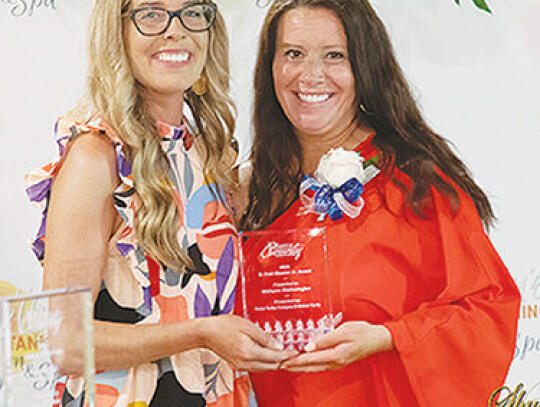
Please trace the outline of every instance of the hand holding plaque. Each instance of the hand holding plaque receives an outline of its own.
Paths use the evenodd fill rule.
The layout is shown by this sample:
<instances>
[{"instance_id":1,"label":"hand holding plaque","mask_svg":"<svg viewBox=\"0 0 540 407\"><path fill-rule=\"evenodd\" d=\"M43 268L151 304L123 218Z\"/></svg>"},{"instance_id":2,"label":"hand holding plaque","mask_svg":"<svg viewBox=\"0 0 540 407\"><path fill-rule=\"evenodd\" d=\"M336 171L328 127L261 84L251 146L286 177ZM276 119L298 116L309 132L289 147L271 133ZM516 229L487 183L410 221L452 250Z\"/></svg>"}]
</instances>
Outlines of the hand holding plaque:
<instances>
[{"instance_id":1,"label":"hand holding plaque","mask_svg":"<svg viewBox=\"0 0 540 407\"><path fill-rule=\"evenodd\" d=\"M341 314L334 315L328 270L326 235L325 228L310 228L312 229L259 231L240 233L241 278L240 291L243 316L258 325L286 347L302 350L308 343L333 330L341 319Z\"/></svg>"}]
</instances>

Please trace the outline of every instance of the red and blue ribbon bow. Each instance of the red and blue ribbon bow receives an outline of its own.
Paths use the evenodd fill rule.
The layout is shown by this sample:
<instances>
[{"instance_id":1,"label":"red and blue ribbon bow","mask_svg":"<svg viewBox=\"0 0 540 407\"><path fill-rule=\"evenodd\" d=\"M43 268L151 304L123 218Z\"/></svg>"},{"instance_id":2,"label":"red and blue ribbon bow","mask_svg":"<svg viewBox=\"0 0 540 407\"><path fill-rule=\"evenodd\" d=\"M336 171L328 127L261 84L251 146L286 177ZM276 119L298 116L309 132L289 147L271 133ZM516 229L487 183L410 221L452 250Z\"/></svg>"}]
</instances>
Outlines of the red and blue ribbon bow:
<instances>
[{"instance_id":1,"label":"red and blue ribbon bow","mask_svg":"<svg viewBox=\"0 0 540 407\"><path fill-rule=\"evenodd\" d=\"M344 214L352 218L358 217L364 205L364 201L361 197L364 190L363 184L355 177L351 178L338 187L332 187L331 185L322 183L315 179L306 175L300 185L300 196L301 200L304 205L303 213L316 213L320 215L319 220L323 220L327 214L334 221L341 219Z\"/></svg>"}]
</instances>

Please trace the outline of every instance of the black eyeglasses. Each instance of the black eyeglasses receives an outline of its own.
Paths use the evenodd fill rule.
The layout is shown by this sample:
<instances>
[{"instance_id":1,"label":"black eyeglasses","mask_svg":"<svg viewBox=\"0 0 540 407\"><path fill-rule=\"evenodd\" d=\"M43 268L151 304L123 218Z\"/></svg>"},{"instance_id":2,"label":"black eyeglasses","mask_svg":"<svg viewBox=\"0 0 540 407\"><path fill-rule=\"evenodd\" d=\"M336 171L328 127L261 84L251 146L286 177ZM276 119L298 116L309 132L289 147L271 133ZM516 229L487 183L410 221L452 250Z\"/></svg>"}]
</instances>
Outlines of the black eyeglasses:
<instances>
[{"instance_id":1,"label":"black eyeglasses","mask_svg":"<svg viewBox=\"0 0 540 407\"><path fill-rule=\"evenodd\" d=\"M208 30L214 23L217 11L217 5L213 3L190 3L175 12L158 7L145 7L133 10L129 14L136 28L142 35L149 36L156 36L165 33L168 29L174 17L178 17L183 27L188 30L194 32L200 32Z\"/></svg>"}]
</instances>

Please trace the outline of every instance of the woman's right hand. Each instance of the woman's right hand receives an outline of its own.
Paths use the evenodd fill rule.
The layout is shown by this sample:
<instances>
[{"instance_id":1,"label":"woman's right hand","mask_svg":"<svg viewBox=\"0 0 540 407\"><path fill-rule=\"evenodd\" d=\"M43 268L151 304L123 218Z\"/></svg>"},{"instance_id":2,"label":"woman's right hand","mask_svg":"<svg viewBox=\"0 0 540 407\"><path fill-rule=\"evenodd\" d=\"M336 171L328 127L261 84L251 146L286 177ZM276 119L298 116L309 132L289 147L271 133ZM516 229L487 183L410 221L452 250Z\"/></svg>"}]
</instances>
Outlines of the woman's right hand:
<instances>
[{"instance_id":1,"label":"woman's right hand","mask_svg":"<svg viewBox=\"0 0 540 407\"><path fill-rule=\"evenodd\" d=\"M273 338L247 319L232 315L224 315L200 319L203 344L229 363L236 370L260 371L267 370L276 370L282 362L296 355L296 350L286 350Z\"/></svg>"}]
</instances>

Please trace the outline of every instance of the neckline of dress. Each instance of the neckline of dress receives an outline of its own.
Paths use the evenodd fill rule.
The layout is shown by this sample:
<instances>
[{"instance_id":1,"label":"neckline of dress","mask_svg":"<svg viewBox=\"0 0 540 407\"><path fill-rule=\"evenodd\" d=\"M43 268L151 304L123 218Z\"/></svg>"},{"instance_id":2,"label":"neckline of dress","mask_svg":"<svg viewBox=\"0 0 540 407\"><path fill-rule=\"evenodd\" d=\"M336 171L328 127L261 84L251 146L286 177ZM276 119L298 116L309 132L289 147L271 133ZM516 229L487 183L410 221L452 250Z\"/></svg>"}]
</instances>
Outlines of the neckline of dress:
<instances>
[{"instance_id":1,"label":"neckline of dress","mask_svg":"<svg viewBox=\"0 0 540 407\"><path fill-rule=\"evenodd\" d=\"M375 132L373 131L353 149L353 151L358 152L364 159L368 160L372 158L377 154L375 147L372 145L372 141L375 135Z\"/></svg>"},{"instance_id":2,"label":"neckline of dress","mask_svg":"<svg viewBox=\"0 0 540 407\"><path fill-rule=\"evenodd\" d=\"M178 140L184 136L185 130L185 126L184 121L179 125L173 125L161 121L157 121L157 125L158 133L161 138L165 140Z\"/></svg>"},{"instance_id":3,"label":"neckline of dress","mask_svg":"<svg viewBox=\"0 0 540 407\"><path fill-rule=\"evenodd\" d=\"M182 145L186 151L190 150L193 144L193 136L187 131L187 127L184 120L180 125L172 125L161 121L157 121L157 127L159 136L161 139L161 143L163 148L166 153L173 151L178 141L183 140Z\"/></svg>"}]
</instances>

